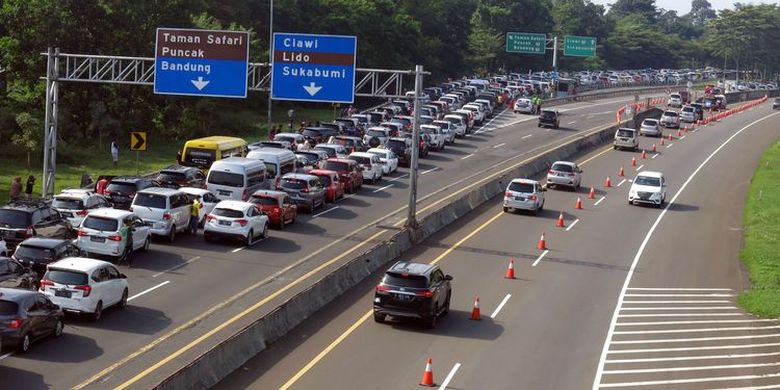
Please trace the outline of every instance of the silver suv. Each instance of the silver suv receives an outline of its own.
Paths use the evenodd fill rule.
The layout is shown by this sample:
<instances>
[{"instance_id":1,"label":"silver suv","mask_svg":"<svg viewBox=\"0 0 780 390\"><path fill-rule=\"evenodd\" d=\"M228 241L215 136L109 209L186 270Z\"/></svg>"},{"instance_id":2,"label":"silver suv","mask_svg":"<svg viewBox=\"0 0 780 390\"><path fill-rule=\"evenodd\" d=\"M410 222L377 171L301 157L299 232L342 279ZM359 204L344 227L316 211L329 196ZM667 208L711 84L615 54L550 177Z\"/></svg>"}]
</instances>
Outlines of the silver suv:
<instances>
[{"instance_id":1,"label":"silver suv","mask_svg":"<svg viewBox=\"0 0 780 390\"><path fill-rule=\"evenodd\" d=\"M544 193L546 190L538 181L526 179L513 179L508 186L504 194L503 207L503 212L509 212L509 210L531 210L535 216L544 206Z\"/></svg>"},{"instance_id":2,"label":"silver suv","mask_svg":"<svg viewBox=\"0 0 780 390\"><path fill-rule=\"evenodd\" d=\"M639 144L636 130L629 128L619 128L615 133L613 144L614 149L622 148L626 148L634 150L638 149Z\"/></svg>"},{"instance_id":3,"label":"silver suv","mask_svg":"<svg viewBox=\"0 0 780 390\"><path fill-rule=\"evenodd\" d=\"M187 194L181 190L159 187L152 187L137 192L134 198L130 209L146 223L149 224L151 233L155 235L166 236L169 242L174 242L176 233L181 232L185 232L189 226L191 201Z\"/></svg>"},{"instance_id":4,"label":"silver suv","mask_svg":"<svg viewBox=\"0 0 780 390\"><path fill-rule=\"evenodd\" d=\"M546 182L548 187L557 186L561 185L575 189L580 186L582 178L582 171L575 162L563 161L558 161L553 164L548 172Z\"/></svg>"},{"instance_id":5,"label":"silver suv","mask_svg":"<svg viewBox=\"0 0 780 390\"><path fill-rule=\"evenodd\" d=\"M322 186L318 177L313 175L296 173L288 173L281 178L280 189L288 194L294 203L312 213L315 208L325 205L325 201L326 189Z\"/></svg>"}]
</instances>

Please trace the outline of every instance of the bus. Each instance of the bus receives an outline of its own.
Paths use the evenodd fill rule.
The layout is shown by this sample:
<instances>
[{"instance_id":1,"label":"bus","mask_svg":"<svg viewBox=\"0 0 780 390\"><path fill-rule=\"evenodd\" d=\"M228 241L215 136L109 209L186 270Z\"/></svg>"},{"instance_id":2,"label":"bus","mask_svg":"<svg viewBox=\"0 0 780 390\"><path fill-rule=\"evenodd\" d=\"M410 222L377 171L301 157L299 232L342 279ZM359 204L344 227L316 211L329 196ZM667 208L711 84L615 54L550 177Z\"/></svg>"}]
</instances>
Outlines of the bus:
<instances>
[{"instance_id":1,"label":"bus","mask_svg":"<svg viewBox=\"0 0 780 390\"><path fill-rule=\"evenodd\" d=\"M178 154L177 159L180 165L196 167L206 172L215 161L230 157L246 157L248 150L248 144L244 139L235 137L223 136L209 136L209 137L187 140L182 149Z\"/></svg>"}]
</instances>

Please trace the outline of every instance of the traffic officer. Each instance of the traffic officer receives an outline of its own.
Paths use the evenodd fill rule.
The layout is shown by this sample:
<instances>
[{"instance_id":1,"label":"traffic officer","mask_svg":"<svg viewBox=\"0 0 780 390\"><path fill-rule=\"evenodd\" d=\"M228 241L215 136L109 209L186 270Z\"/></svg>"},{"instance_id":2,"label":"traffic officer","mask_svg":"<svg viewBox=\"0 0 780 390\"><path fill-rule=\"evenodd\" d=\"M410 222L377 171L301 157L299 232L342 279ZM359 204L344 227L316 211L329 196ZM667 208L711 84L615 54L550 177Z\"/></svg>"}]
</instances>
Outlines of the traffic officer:
<instances>
[{"instance_id":1,"label":"traffic officer","mask_svg":"<svg viewBox=\"0 0 780 390\"><path fill-rule=\"evenodd\" d=\"M200 222L200 209L202 208L202 204L199 202L198 197L194 197L192 203L190 207L190 214L191 214L189 223L190 233L194 235L197 234L199 222Z\"/></svg>"}]
</instances>

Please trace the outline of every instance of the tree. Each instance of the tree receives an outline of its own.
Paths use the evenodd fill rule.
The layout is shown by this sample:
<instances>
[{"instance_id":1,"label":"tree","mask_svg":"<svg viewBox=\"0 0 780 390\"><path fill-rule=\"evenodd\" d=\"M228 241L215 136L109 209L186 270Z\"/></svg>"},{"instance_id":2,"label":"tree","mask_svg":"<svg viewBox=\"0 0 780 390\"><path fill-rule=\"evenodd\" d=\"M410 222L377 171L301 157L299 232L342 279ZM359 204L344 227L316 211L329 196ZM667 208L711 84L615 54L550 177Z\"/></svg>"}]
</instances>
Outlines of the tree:
<instances>
[{"instance_id":1,"label":"tree","mask_svg":"<svg viewBox=\"0 0 780 390\"><path fill-rule=\"evenodd\" d=\"M692 0L691 5L691 12L687 15L693 24L701 27L705 26L708 21L716 18L716 12L712 8L711 3L707 0Z\"/></svg>"},{"instance_id":2,"label":"tree","mask_svg":"<svg viewBox=\"0 0 780 390\"><path fill-rule=\"evenodd\" d=\"M39 135L43 127L43 126L40 120L26 112L16 115L16 123L20 130L20 131L14 133L11 137L12 144L20 147L26 152L27 160L27 168L28 172L31 171L31 154L37 150L39 143Z\"/></svg>"},{"instance_id":3,"label":"tree","mask_svg":"<svg viewBox=\"0 0 780 390\"><path fill-rule=\"evenodd\" d=\"M468 58L471 63L473 68L480 74L485 74L494 68L494 61L498 52L503 47L502 34L496 31L492 28L490 23L483 19L483 14L479 8L473 14L471 20L471 31L468 37L468 45L469 53Z\"/></svg>"},{"instance_id":4,"label":"tree","mask_svg":"<svg viewBox=\"0 0 780 390\"><path fill-rule=\"evenodd\" d=\"M655 4L655 0L618 0L610 7L609 15L619 19L626 16L634 14L640 15L652 23L658 17L658 11Z\"/></svg>"}]
</instances>

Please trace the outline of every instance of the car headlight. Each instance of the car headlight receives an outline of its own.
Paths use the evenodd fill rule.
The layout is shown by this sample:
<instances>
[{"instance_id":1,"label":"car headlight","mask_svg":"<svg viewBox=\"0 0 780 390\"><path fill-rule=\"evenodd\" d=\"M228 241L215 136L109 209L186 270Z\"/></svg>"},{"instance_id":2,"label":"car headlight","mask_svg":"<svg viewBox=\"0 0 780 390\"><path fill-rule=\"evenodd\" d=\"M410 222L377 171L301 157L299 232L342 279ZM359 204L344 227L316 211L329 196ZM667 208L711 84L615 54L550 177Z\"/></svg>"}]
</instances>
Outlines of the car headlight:
<instances>
[{"instance_id":1,"label":"car headlight","mask_svg":"<svg viewBox=\"0 0 780 390\"><path fill-rule=\"evenodd\" d=\"M659 199L660 197L660 192L654 192L651 196L650 198L653 199Z\"/></svg>"},{"instance_id":2,"label":"car headlight","mask_svg":"<svg viewBox=\"0 0 780 390\"><path fill-rule=\"evenodd\" d=\"M632 197L636 197L637 195L637 191L635 190L630 190L629 192L629 196Z\"/></svg>"}]
</instances>

